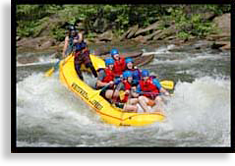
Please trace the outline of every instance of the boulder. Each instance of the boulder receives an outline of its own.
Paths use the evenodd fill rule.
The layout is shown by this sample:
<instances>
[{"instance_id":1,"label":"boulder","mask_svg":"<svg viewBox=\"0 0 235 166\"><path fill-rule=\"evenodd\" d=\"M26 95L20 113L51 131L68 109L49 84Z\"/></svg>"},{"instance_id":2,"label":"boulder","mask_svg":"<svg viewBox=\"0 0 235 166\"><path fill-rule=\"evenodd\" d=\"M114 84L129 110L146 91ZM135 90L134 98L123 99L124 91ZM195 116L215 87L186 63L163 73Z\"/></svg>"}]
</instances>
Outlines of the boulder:
<instances>
[{"instance_id":1,"label":"boulder","mask_svg":"<svg viewBox=\"0 0 235 166\"><path fill-rule=\"evenodd\" d=\"M145 43L147 41L146 37L145 37L141 35L133 39L135 41L141 43Z\"/></svg>"},{"instance_id":2,"label":"boulder","mask_svg":"<svg viewBox=\"0 0 235 166\"><path fill-rule=\"evenodd\" d=\"M219 48L224 49L230 49L231 45L230 47L230 41L217 41L219 42L214 42L211 46L212 49L221 49Z\"/></svg>"},{"instance_id":3,"label":"boulder","mask_svg":"<svg viewBox=\"0 0 235 166\"><path fill-rule=\"evenodd\" d=\"M132 27L129 33L126 38L129 39L135 36L135 34L138 30L139 26L137 25L136 25Z\"/></svg>"},{"instance_id":4,"label":"boulder","mask_svg":"<svg viewBox=\"0 0 235 166\"><path fill-rule=\"evenodd\" d=\"M213 12L204 12L206 13L202 13L201 16L202 20L204 21L213 20L216 16L217 15Z\"/></svg>"},{"instance_id":5,"label":"boulder","mask_svg":"<svg viewBox=\"0 0 235 166\"><path fill-rule=\"evenodd\" d=\"M49 40L44 42L40 45L39 45L38 49L46 49L56 44L54 43L57 42L53 39L49 39Z\"/></svg>"},{"instance_id":6,"label":"boulder","mask_svg":"<svg viewBox=\"0 0 235 166\"><path fill-rule=\"evenodd\" d=\"M168 28L157 34L153 37L153 40L161 40L172 35L175 35L176 31L175 25L173 25Z\"/></svg>"},{"instance_id":7,"label":"boulder","mask_svg":"<svg viewBox=\"0 0 235 166\"><path fill-rule=\"evenodd\" d=\"M162 31L163 30L158 30L154 32L146 36L145 35L146 40L152 40L154 37L155 36L161 33Z\"/></svg>"},{"instance_id":8,"label":"boulder","mask_svg":"<svg viewBox=\"0 0 235 166\"><path fill-rule=\"evenodd\" d=\"M224 14L220 16L214 18L213 21L222 32L227 34L230 35L231 31L231 14L229 13L225 14Z\"/></svg>"},{"instance_id":9,"label":"boulder","mask_svg":"<svg viewBox=\"0 0 235 166\"><path fill-rule=\"evenodd\" d=\"M152 30L154 30L158 29L159 25L161 24L160 21L158 21L154 23L143 29L139 29L135 34L135 36L137 36L141 34L143 35L144 34Z\"/></svg>"},{"instance_id":10,"label":"boulder","mask_svg":"<svg viewBox=\"0 0 235 166\"><path fill-rule=\"evenodd\" d=\"M107 30L108 26L108 21L106 19L102 18L97 18L93 25L94 29L95 32L99 33L103 33Z\"/></svg>"},{"instance_id":11,"label":"boulder","mask_svg":"<svg viewBox=\"0 0 235 166\"><path fill-rule=\"evenodd\" d=\"M102 34L98 36L98 40L100 41L109 42L107 41L112 41L114 34L113 36L112 30L109 30L107 31Z\"/></svg>"}]
</instances>

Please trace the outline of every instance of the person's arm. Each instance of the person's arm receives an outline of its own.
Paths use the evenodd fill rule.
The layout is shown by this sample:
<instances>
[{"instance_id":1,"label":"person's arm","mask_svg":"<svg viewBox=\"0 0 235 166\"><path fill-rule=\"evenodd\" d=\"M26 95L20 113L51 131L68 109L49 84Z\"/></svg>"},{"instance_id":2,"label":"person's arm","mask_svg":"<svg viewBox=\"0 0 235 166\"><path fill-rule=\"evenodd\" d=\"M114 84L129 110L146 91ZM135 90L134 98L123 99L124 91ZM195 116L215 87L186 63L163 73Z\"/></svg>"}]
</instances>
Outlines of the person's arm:
<instances>
[{"instance_id":1,"label":"person's arm","mask_svg":"<svg viewBox=\"0 0 235 166\"><path fill-rule=\"evenodd\" d=\"M153 79L153 82L155 86L159 89L161 93L166 94L164 95L169 96L169 92L162 87L160 83L157 79Z\"/></svg>"},{"instance_id":2,"label":"person's arm","mask_svg":"<svg viewBox=\"0 0 235 166\"><path fill-rule=\"evenodd\" d=\"M113 84L113 81L112 81L108 83L102 82L103 78L106 76L104 70L100 70L98 74L97 87L100 88L104 87L105 86Z\"/></svg>"},{"instance_id":3,"label":"person's arm","mask_svg":"<svg viewBox=\"0 0 235 166\"><path fill-rule=\"evenodd\" d=\"M64 48L63 46L63 51L62 55L63 59L66 58L65 52L66 52L69 42L69 37L67 35L65 38Z\"/></svg>"},{"instance_id":4,"label":"person's arm","mask_svg":"<svg viewBox=\"0 0 235 166\"><path fill-rule=\"evenodd\" d=\"M132 87L131 90L131 95L135 98L136 98L140 95L137 93L136 92L137 87L136 89L136 87Z\"/></svg>"},{"instance_id":5,"label":"person's arm","mask_svg":"<svg viewBox=\"0 0 235 166\"><path fill-rule=\"evenodd\" d=\"M78 33L78 39L74 39L73 42L76 43L81 43L83 40L83 35L80 33Z\"/></svg>"}]
</instances>

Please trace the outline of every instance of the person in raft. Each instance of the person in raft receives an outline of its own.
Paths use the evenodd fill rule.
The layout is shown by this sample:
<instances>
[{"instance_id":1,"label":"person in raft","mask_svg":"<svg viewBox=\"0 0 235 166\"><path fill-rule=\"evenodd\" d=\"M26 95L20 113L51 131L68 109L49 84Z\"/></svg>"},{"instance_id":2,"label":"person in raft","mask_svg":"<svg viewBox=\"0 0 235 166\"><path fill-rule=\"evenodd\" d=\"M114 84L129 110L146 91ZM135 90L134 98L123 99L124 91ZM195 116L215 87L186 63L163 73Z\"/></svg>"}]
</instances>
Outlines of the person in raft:
<instances>
[{"instance_id":1,"label":"person in raft","mask_svg":"<svg viewBox=\"0 0 235 166\"><path fill-rule=\"evenodd\" d=\"M66 36L64 41L64 45L62 55L63 59L67 57L74 49L74 45L73 40L76 35L77 37L77 32L74 26L73 25L69 25L71 26L68 26L68 32Z\"/></svg>"},{"instance_id":2,"label":"person in raft","mask_svg":"<svg viewBox=\"0 0 235 166\"><path fill-rule=\"evenodd\" d=\"M115 75L116 78L120 78L121 77L123 72L125 69L126 63L125 65L125 60L122 56L121 58L117 49L112 49L110 53L112 58L113 58L115 62L114 63L114 67L113 71Z\"/></svg>"},{"instance_id":3,"label":"person in raft","mask_svg":"<svg viewBox=\"0 0 235 166\"><path fill-rule=\"evenodd\" d=\"M106 58L105 61L106 68L100 68L96 71L98 71L98 79L96 85L96 89L99 89L104 88L101 92L101 96L102 96L107 100L111 102L110 99L112 98L113 94L114 80L115 76L113 72L114 62L115 61L111 58Z\"/></svg>"},{"instance_id":4,"label":"person in raft","mask_svg":"<svg viewBox=\"0 0 235 166\"><path fill-rule=\"evenodd\" d=\"M97 78L97 74L95 69L91 61L90 57L90 53L87 46L86 42L84 40L84 35L83 37L84 32L84 28L83 27L79 27L79 31L80 30L77 34L73 39L73 43L75 48L75 60L74 58L75 68L77 73L80 79L83 80L83 76L81 70L81 65L84 64L85 64L86 68L90 68L91 71L95 78L96 76Z\"/></svg>"},{"instance_id":5,"label":"person in raft","mask_svg":"<svg viewBox=\"0 0 235 166\"><path fill-rule=\"evenodd\" d=\"M133 79L132 72L130 71L126 71L124 72L123 73L123 77L119 84L117 86L115 93L117 93L118 94L114 96L117 98L113 98L113 100L116 106L123 109L124 110L128 112L137 112L138 108L137 105L139 101L138 102L138 98L139 94L135 92L132 88L133 84Z\"/></svg>"},{"instance_id":6,"label":"person in raft","mask_svg":"<svg viewBox=\"0 0 235 166\"><path fill-rule=\"evenodd\" d=\"M141 77L141 70L139 69L135 66L134 65L134 60L131 58L129 57L125 59L126 66L125 71L129 71L131 72L133 77L133 81L132 85L136 87L139 83L139 81Z\"/></svg>"},{"instance_id":7,"label":"person in raft","mask_svg":"<svg viewBox=\"0 0 235 166\"><path fill-rule=\"evenodd\" d=\"M136 92L142 96L139 97L139 101L145 112L153 112L151 108L147 106L152 106L152 107L156 104L159 113L163 111L161 109L163 105L162 97L161 99L160 94L164 94L167 96L169 96L169 92L163 88L159 82L156 78L150 77L149 71L144 69L143 68L141 75L141 79L139 82L139 86L138 84ZM155 111L156 113L156 110Z\"/></svg>"},{"instance_id":8,"label":"person in raft","mask_svg":"<svg viewBox=\"0 0 235 166\"><path fill-rule=\"evenodd\" d=\"M131 102L133 103L129 104L125 104L125 100L127 100L127 98L121 100L119 96L120 85L119 85L121 80L119 79L115 79L115 76L113 72L114 64L115 63L113 59L114 58L106 58L105 61L106 68L104 69L102 68L98 69L98 79L96 85L96 89L98 89L102 88L100 95L102 96L109 102L120 108L122 108L126 111L131 112L136 112L137 110L137 106L133 106L134 102L133 99ZM117 85L115 89L114 91L114 85ZM126 75L125 78L127 78ZM131 83L131 80L130 81ZM138 99L137 100L138 102Z\"/></svg>"}]
</instances>

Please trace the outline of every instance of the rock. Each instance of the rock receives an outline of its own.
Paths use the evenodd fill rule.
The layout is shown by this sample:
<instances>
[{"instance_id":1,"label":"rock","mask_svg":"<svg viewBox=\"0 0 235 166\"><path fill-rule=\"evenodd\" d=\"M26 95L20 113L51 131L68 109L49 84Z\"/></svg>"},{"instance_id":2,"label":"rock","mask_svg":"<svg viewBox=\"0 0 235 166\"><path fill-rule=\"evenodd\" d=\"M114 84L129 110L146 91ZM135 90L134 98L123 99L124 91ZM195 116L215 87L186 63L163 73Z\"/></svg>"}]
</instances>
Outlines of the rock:
<instances>
[{"instance_id":1,"label":"rock","mask_svg":"<svg viewBox=\"0 0 235 166\"><path fill-rule=\"evenodd\" d=\"M109 30L104 33L98 36L98 40L100 41L109 42L107 41L112 41L114 34L113 36L112 30Z\"/></svg>"},{"instance_id":2,"label":"rock","mask_svg":"<svg viewBox=\"0 0 235 166\"><path fill-rule=\"evenodd\" d=\"M230 42L225 45L220 48L223 50L230 50L231 48L231 43Z\"/></svg>"},{"instance_id":3,"label":"rock","mask_svg":"<svg viewBox=\"0 0 235 166\"><path fill-rule=\"evenodd\" d=\"M221 48L230 49L230 42L228 41L217 41L219 42L214 42L211 46L212 49L217 49Z\"/></svg>"},{"instance_id":4,"label":"rock","mask_svg":"<svg viewBox=\"0 0 235 166\"><path fill-rule=\"evenodd\" d=\"M134 41L142 43L145 43L147 40L145 37L140 35L140 36L137 37L133 39Z\"/></svg>"},{"instance_id":5,"label":"rock","mask_svg":"<svg viewBox=\"0 0 235 166\"><path fill-rule=\"evenodd\" d=\"M225 14L224 14L220 16L214 18L213 21L222 32L227 34L230 35L231 31L231 14L229 13Z\"/></svg>"},{"instance_id":6,"label":"rock","mask_svg":"<svg viewBox=\"0 0 235 166\"><path fill-rule=\"evenodd\" d=\"M122 42L125 38L126 40L127 35L130 33L131 29L131 28L121 36L120 39Z\"/></svg>"},{"instance_id":7,"label":"rock","mask_svg":"<svg viewBox=\"0 0 235 166\"><path fill-rule=\"evenodd\" d=\"M107 30L108 26L108 21L106 19L102 18L97 18L93 25L94 29L95 32L99 33L103 33Z\"/></svg>"},{"instance_id":8,"label":"rock","mask_svg":"<svg viewBox=\"0 0 235 166\"><path fill-rule=\"evenodd\" d=\"M154 37L155 36L161 33L162 31L163 30L158 30L154 32L149 35L145 36L146 40L152 40Z\"/></svg>"},{"instance_id":9,"label":"rock","mask_svg":"<svg viewBox=\"0 0 235 166\"><path fill-rule=\"evenodd\" d=\"M173 25L168 28L164 30L160 33L156 34L153 38L153 40L161 40L172 35L175 35L176 31L175 25Z\"/></svg>"},{"instance_id":10,"label":"rock","mask_svg":"<svg viewBox=\"0 0 235 166\"><path fill-rule=\"evenodd\" d=\"M160 21L158 21L154 23L143 29L139 29L135 34L135 36L137 36L141 34L143 35L144 34L152 30L154 30L158 29L159 25L160 25Z\"/></svg>"},{"instance_id":11,"label":"rock","mask_svg":"<svg viewBox=\"0 0 235 166\"><path fill-rule=\"evenodd\" d=\"M206 13L202 13L201 16L202 20L204 21L213 20L215 18L216 14L213 12L204 12Z\"/></svg>"},{"instance_id":12,"label":"rock","mask_svg":"<svg viewBox=\"0 0 235 166\"><path fill-rule=\"evenodd\" d=\"M136 25L132 27L129 33L126 38L129 39L133 37L134 35L135 37L135 33L138 31L138 27L140 26Z\"/></svg>"},{"instance_id":13,"label":"rock","mask_svg":"<svg viewBox=\"0 0 235 166\"><path fill-rule=\"evenodd\" d=\"M49 39L49 40L43 43L41 43L43 44L39 46L38 49L46 49L54 45L55 45L55 40L51 39Z\"/></svg>"}]
</instances>

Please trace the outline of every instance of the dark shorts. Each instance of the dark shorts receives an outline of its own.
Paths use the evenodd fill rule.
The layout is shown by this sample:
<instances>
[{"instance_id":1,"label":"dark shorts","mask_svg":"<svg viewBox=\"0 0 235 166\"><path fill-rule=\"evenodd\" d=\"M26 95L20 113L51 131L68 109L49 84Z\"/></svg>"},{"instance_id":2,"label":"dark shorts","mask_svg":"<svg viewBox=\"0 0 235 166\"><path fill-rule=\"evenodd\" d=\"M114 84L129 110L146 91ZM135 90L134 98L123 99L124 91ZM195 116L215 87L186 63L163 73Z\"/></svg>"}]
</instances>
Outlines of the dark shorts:
<instances>
[{"instance_id":1,"label":"dark shorts","mask_svg":"<svg viewBox=\"0 0 235 166\"><path fill-rule=\"evenodd\" d=\"M87 65L87 64L91 63L90 54L88 49L85 49L81 51L76 51L75 54L75 64L79 65L83 64Z\"/></svg>"},{"instance_id":2,"label":"dark shorts","mask_svg":"<svg viewBox=\"0 0 235 166\"><path fill-rule=\"evenodd\" d=\"M116 105L115 106L122 109L124 108L125 103L122 103L118 102L114 104Z\"/></svg>"}]
</instances>

